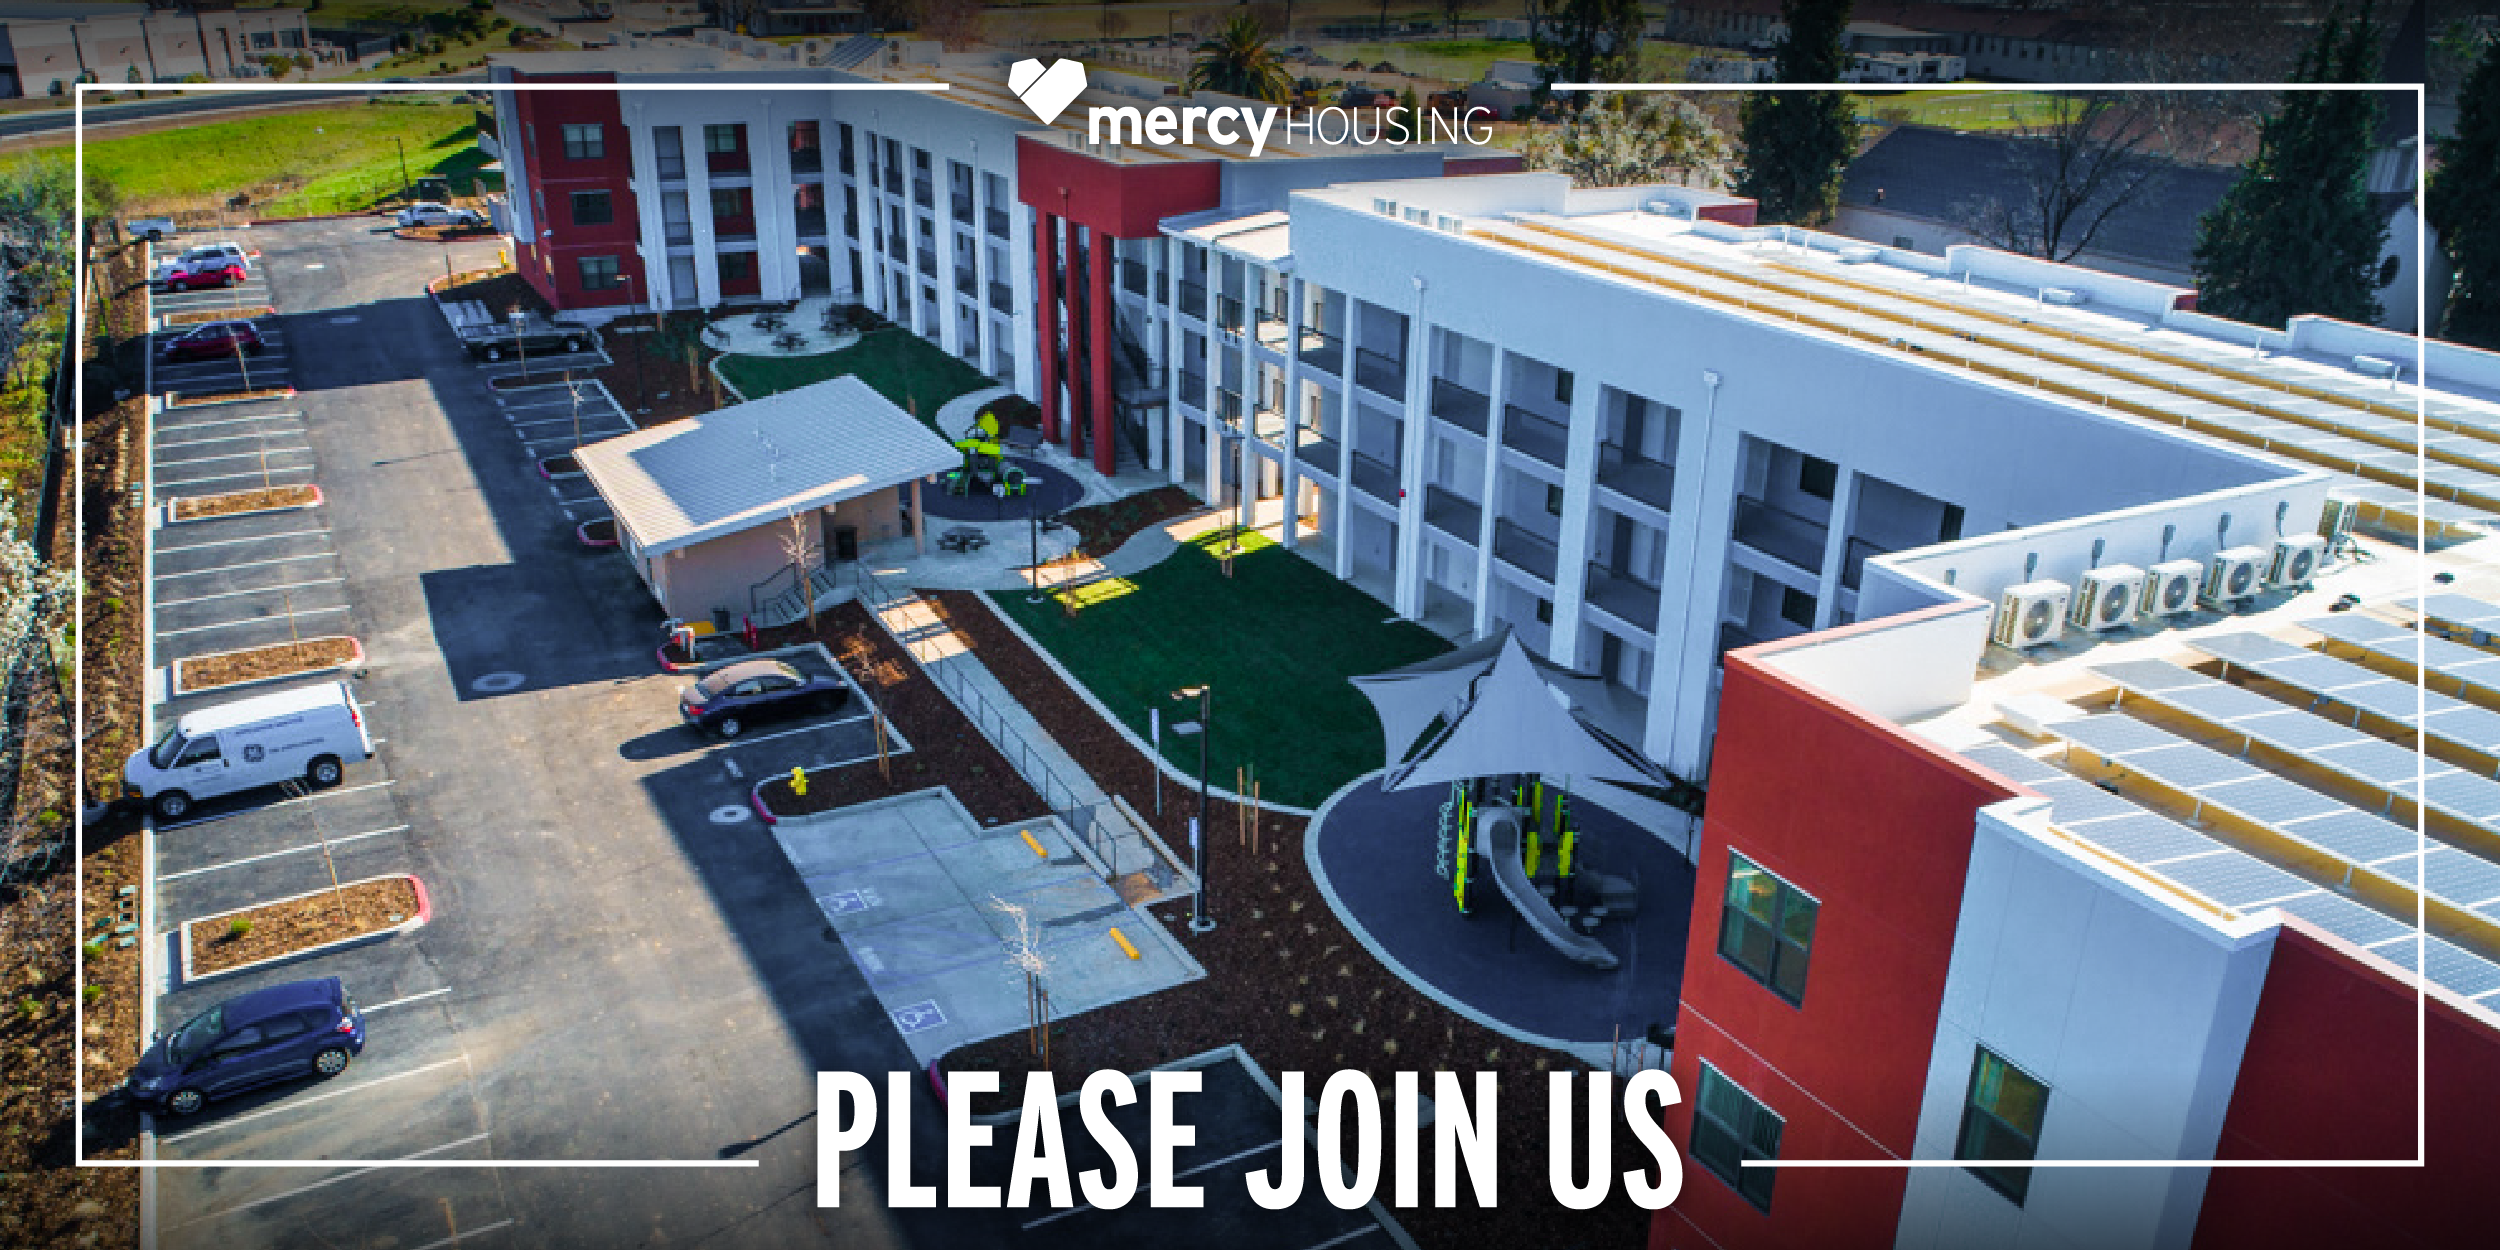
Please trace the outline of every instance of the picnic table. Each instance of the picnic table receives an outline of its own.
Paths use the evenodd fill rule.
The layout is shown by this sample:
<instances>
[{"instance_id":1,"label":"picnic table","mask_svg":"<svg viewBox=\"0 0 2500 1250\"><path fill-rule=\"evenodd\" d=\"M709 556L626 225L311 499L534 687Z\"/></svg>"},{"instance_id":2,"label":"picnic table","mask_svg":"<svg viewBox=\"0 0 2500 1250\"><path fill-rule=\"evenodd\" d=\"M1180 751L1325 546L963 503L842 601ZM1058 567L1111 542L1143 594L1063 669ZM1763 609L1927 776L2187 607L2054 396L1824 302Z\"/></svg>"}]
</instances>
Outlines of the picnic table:
<instances>
[{"instance_id":1,"label":"picnic table","mask_svg":"<svg viewBox=\"0 0 2500 1250\"><path fill-rule=\"evenodd\" d=\"M939 542L941 550L957 552L970 552L986 547L988 540L987 535L977 527L958 525L947 528L940 533Z\"/></svg>"}]
</instances>

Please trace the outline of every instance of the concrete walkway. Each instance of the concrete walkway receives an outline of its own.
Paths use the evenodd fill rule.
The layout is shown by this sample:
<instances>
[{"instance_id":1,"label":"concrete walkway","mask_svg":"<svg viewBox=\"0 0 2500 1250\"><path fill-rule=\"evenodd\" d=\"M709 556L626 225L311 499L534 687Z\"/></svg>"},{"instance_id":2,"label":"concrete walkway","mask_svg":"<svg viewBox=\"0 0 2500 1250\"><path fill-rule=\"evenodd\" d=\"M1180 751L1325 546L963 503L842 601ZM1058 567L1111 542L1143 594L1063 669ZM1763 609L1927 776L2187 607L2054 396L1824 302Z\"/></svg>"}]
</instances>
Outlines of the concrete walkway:
<instances>
[{"instance_id":1,"label":"concrete walkway","mask_svg":"<svg viewBox=\"0 0 2500 1250\"><path fill-rule=\"evenodd\" d=\"M785 326L780 330L759 329L755 325L756 312L741 312L720 318L708 324L702 332L703 342L724 354L779 358L826 354L855 344L862 336L855 332L827 333L822 327L831 300L822 296L800 300L795 310L783 315ZM784 334L797 334L797 344L787 348L776 345Z\"/></svg>"},{"instance_id":2,"label":"concrete walkway","mask_svg":"<svg viewBox=\"0 0 2500 1250\"><path fill-rule=\"evenodd\" d=\"M937 429L950 440L957 437L970 428L980 407L1000 397L1014 394L1013 387L1000 385L973 391L947 401L942 405L933 419Z\"/></svg>"}]
</instances>

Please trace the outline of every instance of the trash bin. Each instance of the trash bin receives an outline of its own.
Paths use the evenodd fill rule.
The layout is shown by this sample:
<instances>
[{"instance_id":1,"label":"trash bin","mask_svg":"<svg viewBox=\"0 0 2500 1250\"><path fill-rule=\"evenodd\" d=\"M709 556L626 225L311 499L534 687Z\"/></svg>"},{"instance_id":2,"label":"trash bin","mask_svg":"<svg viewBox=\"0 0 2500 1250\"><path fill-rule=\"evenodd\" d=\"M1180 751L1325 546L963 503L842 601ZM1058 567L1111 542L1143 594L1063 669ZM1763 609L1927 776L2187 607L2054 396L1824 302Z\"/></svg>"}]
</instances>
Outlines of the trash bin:
<instances>
[{"instance_id":1,"label":"trash bin","mask_svg":"<svg viewBox=\"0 0 2500 1250\"><path fill-rule=\"evenodd\" d=\"M859 558L858 528L846 525L833 527L832 532L833 559L837 562L856 562Z\"/></svg>"}]
</instances>

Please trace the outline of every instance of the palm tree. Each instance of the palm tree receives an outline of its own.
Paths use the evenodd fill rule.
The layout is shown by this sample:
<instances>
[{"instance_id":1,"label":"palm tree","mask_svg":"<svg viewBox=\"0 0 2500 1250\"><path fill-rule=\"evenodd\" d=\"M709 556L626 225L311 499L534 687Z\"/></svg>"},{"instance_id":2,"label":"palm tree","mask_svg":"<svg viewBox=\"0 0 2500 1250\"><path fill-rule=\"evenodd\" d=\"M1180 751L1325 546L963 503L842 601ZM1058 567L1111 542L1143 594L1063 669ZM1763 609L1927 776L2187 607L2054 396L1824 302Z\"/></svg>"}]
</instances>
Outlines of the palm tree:
<instances>
[{"instance_id":1,"label":"palm tree","mask_svg":"<svg viewBox=\"0 0 2500 1250\"><path fill-rule=\"evenodd\" d=\"M1183 86L1191 92L1209 90L1277 104L1289 103L1293 89L1293 77L1277 53L1268 46L1268 37L1259 20L1247 13L1235 16L1212 37L1194 48L1197 58Z\"/></svg>"}]
</instances>

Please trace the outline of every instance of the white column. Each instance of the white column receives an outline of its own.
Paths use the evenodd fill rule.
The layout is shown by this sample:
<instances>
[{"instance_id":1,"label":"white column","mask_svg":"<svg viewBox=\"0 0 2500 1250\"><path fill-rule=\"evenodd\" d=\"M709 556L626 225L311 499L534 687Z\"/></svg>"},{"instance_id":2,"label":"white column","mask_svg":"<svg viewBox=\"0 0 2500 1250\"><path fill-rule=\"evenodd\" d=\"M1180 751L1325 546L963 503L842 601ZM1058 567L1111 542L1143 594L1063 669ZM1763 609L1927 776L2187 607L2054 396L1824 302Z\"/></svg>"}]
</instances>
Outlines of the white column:
<instances>
[{"instance_id":1,"label":"white column","mask_svg":"<svg viewBox=\"0 0 2500 1250\"><path fill-rule=\"evenodd\" d=\"M1399 471L1398 529L1393 568L1393 610L1400 616L1418 620L1423 612L1423 524L1426 462L1432 439L1429 378L1432 371L1430 328L1424 316L1427 281L1420 275L1413 278L1415 299L1411 309L1405 347L1404 408Z\"/></svg>"},{"instance_id":2,"label":"white column","mask_svg":"<svg viewBox=\"0 0 2500 1250\"><path fill-rule=\"evenodd\" d=\"M1603 389L1595 377L1575 372L1566 433L1563 511L1557 545L1556 594L1548 659L1568 667L1578 667L1594 505L1594 482L1604 426L1599 397Z\"/></svg>"},{"instance_id":3,"label":"white column","mask_svg":"<svg viewBox=\"0 0 2500 1250\"><path fill-rule=\"evenodd\" d=\"M1733 421L1723 429L1715 414L1723 398L1716 371L1704 371L1702 402L1684 404L1684 411L1701 413L1701 420L1683 422L1679 439L1664 583L1686 587L1686 593L1663 600L1653 672L1644 750L1679 776L1698 778L1708 751L1704 733L1710 703L1720 617L1726 590L1729 547L1744 437Z\"/></svg>"},{"instance_id":4,"label":"white column","mask_svg":"<svg viewBox=\"0 0 2500 1250\"><path fill-rule=\"evenodd\" d=\"M1488 394L1485 456L1476 566L1477 593L1471 631L1478 640L1488 635L1492 628L1492 602L1495 585L1493 567L1501 476L1501 441L1506 413L1507 367L1508 352L1494 347Z\"/></svg>"},{"instance_id":5,"label":"white column","mask_svg":"<svg viewBox=\"0 0 2500 1250\"><path fill-rule=\"evenodd\" d=\"M1163 424L1166 436L1159 452L1166 453L1160 466L1171 484L1180 484L1183 477L1183 456L1177 453L1184 437L1185 419L1181 410L1181 356L1184 339L1179 309L1179 276L1182 268L1183 244L1168 234L1160 238L1165 261L1163 294L1168 315L1165 319L1167 399Z\"/></svg>"},{"instance_id":6,"label":"white column","mask_svg":"<svg viewBox=\"0 0 2500 1250\"><path fill-rule=\"evenodd\" d=\"M708 309L722 300L718 259L719 253L712 215L708 162L702 121L680 119L680 138L686 172L685 191L688 201L698 305Z\"/></svg>"},{"instance_id":7,"label":"white column","mask_svg":"<svg viewBox=\"0 0 2500 1250\"><path fill-rule=\"evenodd\" d=\"M1035 211L1011 199L1004 208L1010 219L1010 233L1006 245L1010 289L1010 341L1022 347L1016 354L1015 385L1020 394L1037 397L1041 386L1039 336L1046 331L1035 316ZM1007 180L1012 195L1013 179Z\"/></svg>"},{"instance_id":8,"label":"white column","mask_svg":"<svg viewBox=\"0 0 2500 1250\"><path fill-rule=\"evenodd\" d=\"M1357 331L1361 322L1354 295L1343 293L1341 299L1340 351L1337 418L1339 450L1337 506L1333 574L1341 580L1351 579L1353 568L1353 546L1350 533L1354 488L1352 481L1355 446L1354 435L1358 420L1355 376Z\"/></svg>"},{"instance_id":9,"label":"white column","mask_svg":"<svg viewBox=\"0 0 2500 1250\"><path fill-rule=\"evenodd\" d=\"M1849 522L1859 484L1859 474L1843 465L1839 470L1829 516L1826 544L1820 567L1814 629L1830 629L1836 620L1843 583L1850 526Z\"/></svg>"},{"instance_id":10,"label":"white column","mask_svg":"<svg viewBox=\"0 0 2500 1250\"><path fill-rule=\"evenodd\" d=\"M1303 285L1300 279L1289 274L1284 277L1287 308L1287 332L1284 344L1284 387L1280 412L1283 423L1282 498L1283 506L1282 542L1289 549L1298 545L1299 488L1300 482L1298 455L1299 414L1303 398L1299 347L1304 315Z\"/></svg>"},{"instance_id":11,"label":"white column","mask_svg":"<svg viewBox=\"0 0 2500 1250\"><path fill-rule=\"evenodd\" d=\"M796 254L795 177L791 168L786 121L776 118L775 94L763 93L758 119L748 122L750 162L749 182L756 215L759 287L762 297L769 300L795 298L800 285Z\"/></svg>"}]
</instances>

